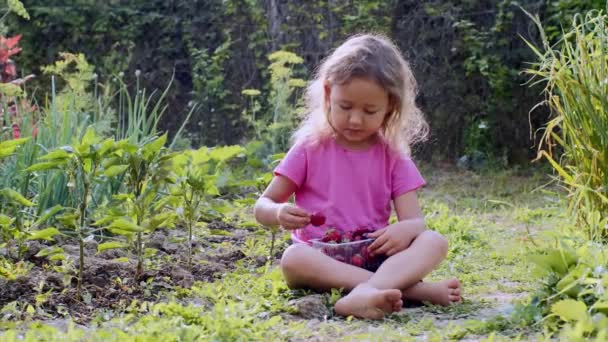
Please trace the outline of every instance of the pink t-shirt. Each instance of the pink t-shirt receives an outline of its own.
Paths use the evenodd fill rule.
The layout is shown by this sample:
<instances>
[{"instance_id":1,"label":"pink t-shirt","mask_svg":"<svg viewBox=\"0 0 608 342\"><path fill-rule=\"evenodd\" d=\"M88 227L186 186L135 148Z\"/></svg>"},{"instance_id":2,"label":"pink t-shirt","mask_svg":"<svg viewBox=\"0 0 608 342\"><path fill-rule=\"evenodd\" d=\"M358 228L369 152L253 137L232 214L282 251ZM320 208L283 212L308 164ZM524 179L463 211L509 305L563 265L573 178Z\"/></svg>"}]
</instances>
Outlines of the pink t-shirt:
<instances>
[{"instance_id":1,"label":"pink t-shirt","mask_svg":"<svg viewBox=\"0 0 608 342\"><path fill-rule=\"evenodd\" d=\"M426 184L412 160L406 156L392 151L386 143L380 140L366 150L351 150L336 143L335 139L331 138L315 146L304 144L297 144L290 149L274 171L275 175L285 176L297 185L295 196L295 204L311 213L320 211L327 217L324 226L317 227L310 225L294 231L292 235L297 239L307 242L311 239L322 237L326 228L335 227L345 231L350 231L365 227L376 230L387 226L391 212L391 200L403 194L417 189Z\"/></svg>"}]
</instances>

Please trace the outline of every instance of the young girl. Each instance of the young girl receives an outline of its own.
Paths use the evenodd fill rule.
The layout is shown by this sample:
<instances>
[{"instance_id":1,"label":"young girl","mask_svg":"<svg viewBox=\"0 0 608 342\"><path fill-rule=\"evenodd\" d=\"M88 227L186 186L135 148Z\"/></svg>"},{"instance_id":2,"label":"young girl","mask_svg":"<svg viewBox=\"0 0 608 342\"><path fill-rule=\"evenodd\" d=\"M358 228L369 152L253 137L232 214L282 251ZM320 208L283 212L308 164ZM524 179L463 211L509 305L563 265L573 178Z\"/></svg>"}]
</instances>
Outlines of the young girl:
<instances>
[{"instance_id":1,"label":"young girl","mask_svg":"<svg viewBox=\"0 0 608 342\"><path fill-rule=\"evenodd\" d=\"M281 267L288 284L291 288L306 287L320 289L343 288L351 292L337 302L334 309L340 315L379 319L386 313L399 311L403 304L402 298L446 305L460 301L461 286L456 278L434 283L420 281L445 258L448 248L445 238L433 231L427 230L416 195L416 190L426 183L409 157L409 144L422 140L427 132L427 125L415 103L416 83L408 64L402 57L397 47L385 37L367 34L352 37L335 50L323 63L307 90L307 112L304 120L293 136L295 143L275 170L275 176L254 207L255 218L263 225L279 225L291 231L294 243L283 253ZM322 237L327 227L335 227L345 231L352 231L363 227L375 230L370 236L377 239L368 247L372 255L384 255L388 257L374 273L333 259L310 246L308 240ZM311 214L322 212L327 221L320 227L311 226ZM388 225L392 200L399 222ZM287 201L295 193L295 206Z\"/></svg>"}]
</instances>

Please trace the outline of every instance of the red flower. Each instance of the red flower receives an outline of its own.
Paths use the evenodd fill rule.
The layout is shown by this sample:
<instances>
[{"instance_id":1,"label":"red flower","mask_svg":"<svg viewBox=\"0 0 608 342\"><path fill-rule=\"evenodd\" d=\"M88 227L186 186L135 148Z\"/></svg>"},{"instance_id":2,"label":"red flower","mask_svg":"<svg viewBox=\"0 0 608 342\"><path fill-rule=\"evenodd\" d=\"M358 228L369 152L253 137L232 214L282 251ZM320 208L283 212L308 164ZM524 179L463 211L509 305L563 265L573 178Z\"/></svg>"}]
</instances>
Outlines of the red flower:
<instances>
[{"instance_id":1,"label":"red flower","mask_svg":"<svg viewBox=\"0 0 608 342\"><path fill-rule=\"evenodd\" d=\"M16 47L21 37L21 34L10 38L6 38L0 35L0 63L5 64L11 56L16 54L21 51L21 47Z\"/></svg>"},{"instance_id":2,"label":"red flower","mask_svg":"<svg viewBox=\"0 0 608 342\"><path fill-rule=\"evenodd\" d=\"M5 82L9 82L15 79L17 75L16 67L15 62L9 59L4 65L3 63L3 68L1 71L2 77L2 81Z\"/></svg>"},{"instance_id":3,"label":"red flower","mask_svg":"<svg viewBox=\"0 0 608 342\"><path fill-rule=\"evenodd\" d=\"M20 137L20 130L18 125L17 124L13 124L12 126L13 134L13 138L15 139L19 139Z\"/></svg>"}]
</instances>

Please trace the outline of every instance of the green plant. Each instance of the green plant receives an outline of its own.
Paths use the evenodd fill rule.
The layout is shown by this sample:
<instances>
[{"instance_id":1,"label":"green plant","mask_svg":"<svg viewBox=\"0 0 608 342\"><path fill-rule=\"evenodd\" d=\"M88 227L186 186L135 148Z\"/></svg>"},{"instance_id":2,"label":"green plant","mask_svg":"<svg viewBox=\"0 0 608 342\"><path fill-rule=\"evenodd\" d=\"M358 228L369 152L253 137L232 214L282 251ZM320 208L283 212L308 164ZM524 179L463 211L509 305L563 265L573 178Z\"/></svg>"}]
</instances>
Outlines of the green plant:
<instances>
[{"instance_id":1,"label":"green plant","mask_svg":"<svg viewBox=\"0 0 608 342\"><path fill-rule=\"evenodd\" d=\"M569 201L569 210L577 216L579 224L583 226L590 239L608 239L608 198L605 193L608 186L608 109L608 60L604 57L608 52L608 33L606 29L608 16L600 11L591 11L583 15L576 15L571 26L559 42L559 50L554 49L543 34L543 51L529 43L530 48L534 51L539 61L525 71L532 76L531 82L545 84L546 103L551 107L554 117L547 125L543 138L543 143L539 148L538 158L546 157L570 192ZM542 26L538 17L530 16L542 32Z\"/></svg>"},{"instance_id":2,"label":"green plant","mask_svg":"<svg viewBox=\"0 0 608 342\"><path fill-rule=\"evenodd\" d=\"M298 111L302 109L293 105L294 101L292 97L295 90L305 86L306 82L299 78L294 78L292 68L302 63L303 59L292 52L284 51L278 51L267 56L271 63L269 69L271 77L270 82L271 89L270 94L271 114L267 132L270 135L272 144L272 153L283 151L288 147L288 141L289 135L293 130L297 124L297 117Z\"/></svg>"},{"instance_id":3,"label":"green plant","mask_svg":"<svg viewBox=\"0 0 608 342\"><path fill-rule=\"evenodd\" d=\"M594 243L587 243L577 248L571 241L557 240L555 247L545 248L530 257L545 276L544 285L537 293L533 302L528 305L533 306L537 303L541 304L544 324L553 332L563 327L562 334L569 336L579 336L579 340L593 338L599 338L608 332L608 299L606 295L608 288L608 270L605 266L608 262L608 256L601 245Z\"/></svg>"},{"instance_id":4,"label":"green plant","mask_svg":"<svg viewBox=\"0 0 608 342\"><path fill-rule=\"evenodd\" d=\"M244 151L241 146L229 146L210 149L203 147L197 150L186 151L175 156L173 160L173 170L176 176L175 183L170 186L168 201L175 207L180 218L187 228L188 236L188 268L192 268L192 245L193 229L197 223L210 214L214 209L218 207L213 199L221 194L218 189L218 182L222 181L223 171L228 161Z\"/></svg>"},{"instance_id":5,"label":"green plant","mask_svg":"<svg viewBox=\"0 0 608 342\"><path fill-rule=\"evenodd\" d=\"M297 97L296 90L305 86L306 82L302 79L294 77L294 68L304 62L302 58L291 52L281 50L271 54L267 57L271 63L268 68L270 75L269 110L267 114L258 115L262 108L260 103L256 98L262 93L256 89L243 89L242 94L250 98L249 109L243 111L244 118L252 129L254 139L269 143L263 151L268 154L276 153L287 149L289 137L298 122L298 113L303 109L295 105Z\"/></svg>"},{"instance_id":6,"label":"green plant","mask_svg":"<svg viewBox=\"0 0 608 342\"><path fill-rule=\"evenodd\" d=\"M79 205L75 208L66 208L66 212L58 220L70 231L71 231L78 242L79 248L79 260L77 292L80 297L82 285L84 268L84 239L94 232L89 223L90 200L94 184L101 181L106 177L112 177L124 171L126 166L106 165L106 160L111 160L115 157L121 155L116 143L113 139L102 140L92 128L88 128L85 134L79 140L75 139L72 145L54 150L39 158L43 161L26 168L27 172L35 172L58 169L66 173L69 180L68 186L71 190L73 197Z\"/></svg>"},{"instance_id":7,"label":"green plant","mask_svg":"<svg viewBox=\"0 0 608 342\"><path fill-rule=\"evenodd\" d=\"M43 68L45 72L52 75L50 100L41 107L41 118L38 122L38 134L35 141L23 157L22 167L27 169L40 154L44 154L61 147L71 145L74 137L82 137L88 128L92 128L97 136L106 137L111 135L111 125L115 118L114 112L106 105L111 94L103 94L97 98L88 90L93 81L98 82L93 68L82 54L67 54L62 54L61 59L52 65ZM31 191L37 194L38 214L51 207L58 205L69 207L75 207L80 204L71 196L68 176L65 172L50 169L31 180ZM103 188L102 184L96 184L92 190L93 198L91 202L94 206L98 195L95 187L99 186Z\"/></svg>"},{"instance_id":8,"label":"green plant","mask_svg":"<svg viewBox=\"0 0 608 342\"><path fill-rule=\"evenodd\" d=\"M167 94L173 82L173 76L167 86L154 103L155 91L148 95L146 89L140 89L140 70L136 71L136 84L133 97L130 93L129 88L122 78L122 72L115 79L120 86L117 92L118 100L118 121L115 135L117 140L126 139L134 143L140 142L150 137L156 136L158 124L167 109L168 105L164 103Z\"/></svg>"},{"instance_id":9,"label":"green plant","mask_svg":"<svg viewBox=\"0 0 608 342\"><path fill-rule=\"evenodd\" d=\"M0 257L0 277L2 277L10 280L14 280L18 277L26 275L30 270L32 265L25 262L21 261L14 263L9 260Z\"/></svg>"},{"instance_id":10,"label":"green plant","mask_svg":"<svg viewBox=\"0 0 608 342\"><path fill-rule=\"evenodd\" d=\"M159 137L150 137L138 143L132 143L125 140L118 143L124 153L108 161L107 165L118 173L125 173L125 192L114 196L116 202L112 204L111 212L95 223L100 226L111 222L108 228L110 232L132 238L133 233L135 233L134 249L137 256L136 277L142 276L143 272L145 252L145 244L144 235L163 225L167 226L171 224L174 218L174 214L163 207L164 202L159 203L160 198L165 194L161 193L168 182L173 182L172 168L174 154L168 153L164 146L168 136L165 134ZM115 248L121 245L114 245Z\"/></svg>"},{"instance_id":11,"label":"green plant","mask_svg":"<svg viewBox=\"0 0 608 342\"><path fill-rule=\"evenodd\" d=\"M42 228L44 224L62 209L59 205L48 210L39 217L35 217L31 208L36 205L28 200L19 193L9 188L5 188L0 191L0 195L8 199L10 204L4 212L10 215L0 214L0 237L7 250L7 255L11 257L12 245L13 241L17 243L17 259L21 258L25 249L24 244L25 240L42 240L53 241L53 236L61 233L56 228L52 227Z\"/></svg>"}]
</instances>

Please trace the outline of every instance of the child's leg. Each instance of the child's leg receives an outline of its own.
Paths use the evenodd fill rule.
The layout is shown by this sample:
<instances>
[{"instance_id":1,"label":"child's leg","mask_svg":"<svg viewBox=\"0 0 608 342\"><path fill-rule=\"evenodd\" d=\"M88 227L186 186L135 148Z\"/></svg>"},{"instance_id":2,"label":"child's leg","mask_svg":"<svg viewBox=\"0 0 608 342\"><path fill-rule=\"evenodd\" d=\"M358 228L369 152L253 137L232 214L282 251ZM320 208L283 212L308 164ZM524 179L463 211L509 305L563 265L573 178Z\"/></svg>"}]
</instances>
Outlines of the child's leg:
<instances>
[{"instance_id":1,"label":"child's leg","mask_svg":"<svg viewBox=\"0 0 608 342\"><path fill-rule=\"evenodd\" d=\"M311 287L326 290L333 288L342 288L350 290L361 284L368 282L374 273L354 266L339 262L304 244L297 244L289 247L285 252L281 261L282 270L289 286L293 288L302 287ZM460 300L460 285L456 279L449 279L437 283L421 282L414 280L414 285L393 288L403 289L403 298L422 301L429 301L436 304L446 305ZM428 249L430 245L434 244L433 240L438 240L437 244L445 244L445 240L438 234L432 233L428 239L423 233L407 250L424 248ZM413 266L420 272L420 267L416 268L412 260L416 260L425 255L416 255L414 259L398 262L397 273ZM404 250L386 261L377 272L391 273L394 266L384 267L387 262L404 252ZM421 279L441 261L445 255L442 249L447 249L447 245L438 250L443 255L430 270L417 279ZM377 314L374 309L374 317ZM399 261L404 258L398 257Z\"/></svg>"},{"instance_id":2,"label":"child's leg","mask_svg":"<svg viewBox=\"0 0 608 342\"><path fill-rule=\"evenodd\" d=\"M349 290L360 284L365 283L373 273L361 268L340 262L305 244L296 244L291 246L285 251L281 260L281 267L288 285L292 288L309 287L317 289L328 290L332 288L344 288ZM387 289L377 290L364 294L365 301L361 301L365 306L366 311L370 311L364 316L368 318L381 318L387 313L399 311L403 303L401 299L402 293L397 289Z\"/></svg>"},{"instance_id":3,"label":"child's leg","mask_svg":"<svg viewBox=\"0 0 608 342\"><path fill-rule=\"evenodd\" d=\"M353 291L336 303L335 309L338 314L345 315L353 315L361 317L372 318L376 316L372 309L373 303L368 300L374 293L386 289L406 289L407 297L419 297L416 299L429 300L443 305L460 299L460 284L456 278L433 284L418 282L432 271L445 257L448 249L447 242L441 235L433 231L425 231L416 238L408 248L388 258L380 267L367 281L356 286Z\"/></svg>"}]
</instances>

